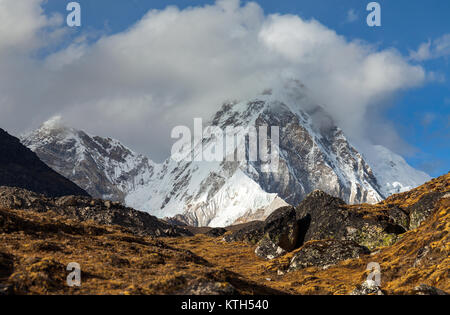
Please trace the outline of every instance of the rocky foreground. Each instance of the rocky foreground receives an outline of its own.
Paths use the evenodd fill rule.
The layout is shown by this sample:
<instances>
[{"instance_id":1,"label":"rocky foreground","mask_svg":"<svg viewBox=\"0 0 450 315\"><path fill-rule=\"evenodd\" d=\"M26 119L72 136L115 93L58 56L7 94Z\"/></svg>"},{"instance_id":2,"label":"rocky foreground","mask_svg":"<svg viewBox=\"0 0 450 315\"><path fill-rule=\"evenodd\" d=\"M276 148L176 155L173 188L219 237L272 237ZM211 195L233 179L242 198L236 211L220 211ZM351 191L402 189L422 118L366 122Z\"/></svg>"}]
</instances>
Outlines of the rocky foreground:
<instances>
[{"instance_id":1,"label":"rocky foreground","mask_svg":"<svg viewBox=\"0 0 450 315\"><path fill-rule=\"evenodd\" d=\"M389 294L445 294L450 291L449 271L450 267L450 173L408 192L395 195L376 205L349 205L320 191L315 191L296 207L285 207L276 211L265 220L221 229L177 227L144 213L113 203L87 197L71 197L49 198L17 188L0 188L0 294ZM82 268L82 282L80 287L68 287L66 265L76 261ZM381 271L381 286L366 280L371 271L366 270L369 263L379 263Z\"/></svg>"}]
</instances>

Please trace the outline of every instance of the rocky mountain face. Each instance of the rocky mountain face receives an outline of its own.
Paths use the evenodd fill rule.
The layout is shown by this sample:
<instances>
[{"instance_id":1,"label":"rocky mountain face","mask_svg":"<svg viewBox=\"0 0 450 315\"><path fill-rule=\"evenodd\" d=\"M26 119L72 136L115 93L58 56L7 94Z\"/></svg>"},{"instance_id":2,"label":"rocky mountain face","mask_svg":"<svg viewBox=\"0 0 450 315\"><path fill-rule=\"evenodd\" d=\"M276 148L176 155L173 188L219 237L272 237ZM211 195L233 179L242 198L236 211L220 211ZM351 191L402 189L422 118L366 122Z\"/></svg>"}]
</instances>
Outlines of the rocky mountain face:
<instances>
[{"instance_id":1,"label":"rocky mountain face","mask_svg":"<svg viewBox=\"0 0 450 315\"><path fill-rule=\"evenodd\" d=\"M32 150L48 165L56 171L65 176L85 189L93 197L123 202L127 194L150 180L154 174L156 165L146 157L135 153L116 140L90 135L84 132L65 126L61 118L57 116L44 123L39 129L21 137L21 142Z\"/></svg>"},{"instance_id":2,"label":"rocky mountain face","mask_svg":"<svg viewBox=\"0 0 450 315\"><path fill-rule=\"evenodd\" d=\"M70 195L90 196L84 190L69 180L59 174L50 168L40 160L36 154L20 143L20 140L10 135L4 130L0 129L0 186L18 187L26 189L52 197Z\"/></svg>"},{"instance_id":3,"label":"rocky mountain face","mask_svg":"<svg viewBox=\"0 0 450 315\"><path fill-rule=\"evenodd\" d=\"M190 225L205 226L222 226L267 218L275 209L288 204L297 204L313 191L317 189L342 199L348 203L376 203L389 195L388 188L390 177L376 177L371 167L324 111L310 100L302 89L267 92L249 101L226 103L211 121L211 125L216 126L223 130L230 126L247 129L253 126L257 128L264 126L279 126L279 143L272 145L279 154L279 165L276 172L265 172L268 163L239 161L231 162L209 162L201 161L199 150L194 146L189 149L194 161L181 161L167 160L155 180L133 192L126 198L127 202L135 207L151 211L158 216L170 216L177 215L176 219ZM212 152L216 139L212 136L204 136L201 143L204 152ZM393 170L407 165L405 161L394 164L380 158L377 162L377 175L384 172L379 166L388 163ZM411 169L411 174L420 174L421 180L416 181L417 186L428 179L427 175ZM395 180L400 183L406 181L405 177L410 178L409 174L404 174ZM246 146L248 155L248 144L243 141L236 146Z\"/></svg>"},{"instance_id":4,"label":"rocky mountain face","mask_svg":"<svg viewBox=\"0 0 450 315\"><path fill-rule=\"evenodd\" d=\"M193 159L181 161L169 158L161 165L154 164L148 159L133 152L114 140L90 136L83 132L62 126L54 121L47 122L38 130L21 138L22 142L34 151L51 167L72 180L96 197L122 201L131 207L147 211L158 217L174 217L174 222L196 226L222 226L264 219L279 207L297 204L314 190L321 190L348 203L376 203L388 196L417 186L429 179L427 175L411 168L402 158L385 148L379 146L370 151L370 163L349 141L328 115L308 97L304 88L298 86L276 91L267 91L255 98L247 101L226 103L212 118L210 124L224 130L228 127L241 128L246 131L253 127L260 131L267 125L269 135L267 143L279 155L279 162L276 172L267 172L268 161L249 161L243 160L208 162L203 158L205 152L213 152L218 141L215 135L205 133L201 141L182 148ZM243 146L248 157L250 143L248 138L236 140L235 157L239 148ZM279 126L279 142L271 141L271 126Z\"/></svg>"}]
</instances>

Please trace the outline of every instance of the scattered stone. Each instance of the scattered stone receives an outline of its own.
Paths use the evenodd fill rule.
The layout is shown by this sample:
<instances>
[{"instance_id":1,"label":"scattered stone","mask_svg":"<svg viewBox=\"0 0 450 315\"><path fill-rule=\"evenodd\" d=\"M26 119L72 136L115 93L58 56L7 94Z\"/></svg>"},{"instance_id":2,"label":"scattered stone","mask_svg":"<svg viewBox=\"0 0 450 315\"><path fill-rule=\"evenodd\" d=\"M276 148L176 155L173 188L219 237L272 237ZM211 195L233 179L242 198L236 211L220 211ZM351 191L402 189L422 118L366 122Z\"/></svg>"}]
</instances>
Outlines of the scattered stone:
<instances>
[{"instance_id":1,"label":"scattered stone","mask_svg":"<svg viewBox=\"0 0 450 315\"><path fill-rule=\"evenodd\" d=\"M255 254L258 256L263 258L267 260L271 260L284 255L288 252L276 244L268 237L264 237L258 244L258 245L255 250Z\"/></svg>"},{"instance_id":2,"label":"scattered stone","mask_svg":"<svg viewBox=\"0 0 450 315\"><path fill-rule=\"evenodd\" d=\"M331 240L322 240L318 241L311 241L305 244L294 256L291 260L288 271L294 271L300 269L311 267L323 267L333 265L345 260L358 258L362 255L370 254L370 251L365 247L359 245L353 241Z\"/></svg>"},{"instance_id":3,"label":"scattered stone","mask_svg":"<svg viewBox=\"0 0 450 315\"><path fill-rule=\"evenodd\" d=\"M203 280L196 282L186 285L188 286L177 294L185 295L236 295L238 292L230 283L226 282L218 282Z\"/></svg>"},{"instance_id":4,"label":"scattered stone","mask_svg":"<svg viewBox=\"0 0 450 315\"><path fill-rule=\"evenodd\" d=\"M0 296L5 296L12 295L14 291L12 285L5 283L0 283Z\"/></svg>"},{"instance_id":5,"label":"scattered stone","mask_svg":"<svg viewBox=\"0 0 450 315\"><path fill-rule=\"evenodd\" d=\"M413 265L415 267L419 266L422 262L423 259L431 252L431 248L429 246L425 246L418 251L416 259Z\"/></svg>"},{"instance_id":6,"label":"scattered stone","mask_svg":"<svg viewBox=\"0 0 450 315\"><path fill-rule=\"evenodd\" d=\"M356 287L351 293L351 295L384 295L383 291L381 289L374 280L367 280L366 281Z\"/></svg>"},{"instance_id":7,"label":"scattered stone","mask_svg":"<svg viewBox=\"0 0 450 315\"><path fill-rule=\"evenodd\" d=\"M419 295L449 295L448 293L435 287L424 284L420 284L420 285L415 287L413 291L414 291L414 294Z\"/></svg>"},{"instance_id":8,"label":"scattered stone","mask_svg":"<svg viewBox=\"0 0 450 315\"><path fill-rule=\"evenodd\" d=\"M55 202L56 206L61 207L76 207L78 204L78 198L75 196L63 196L65 197L58 198Z\"/></svg>"}]
</instances>

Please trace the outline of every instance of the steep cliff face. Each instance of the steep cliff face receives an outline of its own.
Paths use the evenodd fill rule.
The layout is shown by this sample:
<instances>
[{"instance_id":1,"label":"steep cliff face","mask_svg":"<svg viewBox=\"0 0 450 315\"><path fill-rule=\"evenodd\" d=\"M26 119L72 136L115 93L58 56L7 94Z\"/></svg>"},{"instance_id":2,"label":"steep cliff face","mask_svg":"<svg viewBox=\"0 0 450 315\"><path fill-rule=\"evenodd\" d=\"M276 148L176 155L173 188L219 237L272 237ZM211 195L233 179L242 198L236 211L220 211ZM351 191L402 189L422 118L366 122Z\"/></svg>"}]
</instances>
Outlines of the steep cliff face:
<instances>
[{"instance_id":1,"label":"steep cliff face","mask_svg":"<svg viewBox=\"0 0 450 315\"><path fill-rule=\"evenodd\" d=\"M50 168L39 159L38 156L26 147L22 145L18 139L10 135L5 131L0 128L0 186L19 187L52 197L71 195L90 196L85 191L69 180L59 174Z\"/></svg>"}]
</instances>

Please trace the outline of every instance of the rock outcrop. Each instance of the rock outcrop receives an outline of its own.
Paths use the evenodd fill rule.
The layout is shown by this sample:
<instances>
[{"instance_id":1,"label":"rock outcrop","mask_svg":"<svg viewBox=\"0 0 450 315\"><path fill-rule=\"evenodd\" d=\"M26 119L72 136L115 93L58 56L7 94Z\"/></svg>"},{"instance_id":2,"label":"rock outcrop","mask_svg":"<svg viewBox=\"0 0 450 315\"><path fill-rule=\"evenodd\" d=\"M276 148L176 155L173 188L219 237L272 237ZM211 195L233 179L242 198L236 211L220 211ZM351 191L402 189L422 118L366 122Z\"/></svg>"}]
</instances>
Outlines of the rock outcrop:
<instances>
[{"instance_id":1,"label":"rock outcrop","mask_svg":"<svg viewBox=\"0 0 450 315\"><path fill-rule=\"evenodd\" d=\"M0 187L0 208L11 209L31 210L39 212L44 212L51 211L59 215L82 222L92 221L102 225L117 225L125 228L138 235L154 236L158 237L171 236L188 236L193 234L183 228L171 225L145 212L138 211L134 209L126 207L117 202L106 201L99 199L93 199L89 197L75 196L67 196L56 198L49 198L23 189L6 187Z\"/></svg>"},{"instance_id":2,"label":"rock outcrop","mask_svg":"<svg viewBox=\"0 0 450 315\"><path fill-rule=\"evenodd\" d=\"M370 251L366 248L357 244L353 241L329 240L321 240L319 241L311 241L302 246L294 255L288 267L288 271L293 271L314 266L317 267L325 267L337 264L339 262L344 260L358 258L362 255L370 254Z\"/></svg>"},{"instance_id":3,"label":"rock outcrop","mask_svg":"<svg viewBox=\"0 0 450 315\"><path fill-rule=\"evenodd\" d=\"M388 215L382 216L371 216L355 208L347 208L345 202L338 198L333 197L321 191L315 191L310 194L296 207L297 217L300 223L300 230L305 233L300 238L305 242L312 240L334 239L341 240L351 240L370 249L378 247L391 245L397 240L398 236L407 231L400 225L395 223L395 220L390 219Z\"/></svg>"},{"instance_id":4,"label":"rock outcrop","mask_svg":"<svg viewBox=\"0 0 450 315\"><path fill-rule=\"evenodd\" d=\"M255 245L261 240L264 235L264 228L265 224L264 221L254 221L247 223L243 224L236 230L231 233L224 236L224 240L227 242L244 242Z\"/></svg>"},{"instance_id":5,"label":"rock outcrop","mask_svg":"<svg viewBox=\"0 0 450 315\"><path fill-rule=\"evenodd\" d=\"M295 249L298 245L299 226L297 222L295 209L292 207L285 207L274 211L265 221L263 231L264 235L257 245L255 252L257 256L267 259L273 259Z\"/></svg>"},{"instance_id":6,"label":"rock outcrop","mask_svg":"<svg viewBox=\"0 0 450 315\"><path fill-rule=\"evenodd\" d=\"M269 259L280 256L301 246L305 243L312 240L325 240L329 239L353 241L370 249L382 246L392 245L406 229L402 225L409 226L409 217L402 209L394 207L382 215L372 215L354 208L348 207L343 200L329 195L321 191L314 191L305 198L295 209L291 207L284 207L275 211L263 223L259 221L245 226L231 234L226 236L226 241L245 241L253 244L258 243L256 250L257 255Z\"/></svg>"}]
</instances>

